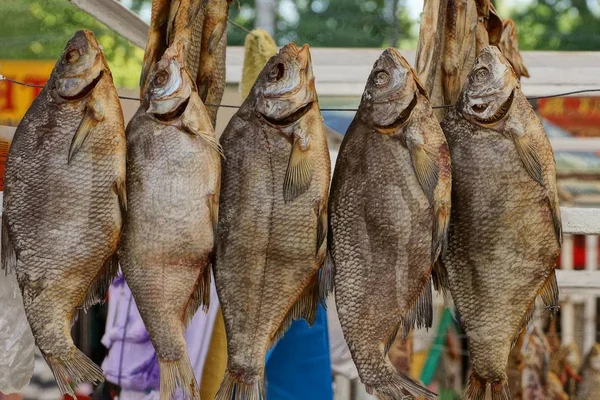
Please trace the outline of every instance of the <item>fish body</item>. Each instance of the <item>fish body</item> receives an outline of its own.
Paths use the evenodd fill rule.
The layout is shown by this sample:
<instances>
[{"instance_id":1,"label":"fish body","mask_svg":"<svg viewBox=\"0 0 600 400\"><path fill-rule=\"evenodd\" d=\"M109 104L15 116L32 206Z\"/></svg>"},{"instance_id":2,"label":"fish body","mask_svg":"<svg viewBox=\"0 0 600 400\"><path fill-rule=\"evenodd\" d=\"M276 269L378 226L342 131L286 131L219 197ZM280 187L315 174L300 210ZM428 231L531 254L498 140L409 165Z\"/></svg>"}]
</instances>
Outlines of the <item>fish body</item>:
<instances>
[{"instance_id":1,"label":"fish body","mask_svg":"<svg viewBox=\"0 0 600 400\"><path fill-rule=\"evenodd\" d=\"M264 399L264 358L269 347L285 333L293 319L303 318L313 324L319 299L318 274L326 254L327 202L330 177L330 161L325 131L318 104L308 46L298 47L290 42L266 64L251 93L226 128L220 139L225 155L223 167L216 256L214 273L228 339L228 365L226 374L216 398L230 400L235 389L235 399Z\"/></svg>"},{"instance_id":2,"label":"fish body","mask_svg":"<svg viewBox=\"0 0 600 400\"><path fill-rule=\"evenodd\" d=\"M116 252L122 225L122 213L126 203L125 188L125 166L126 152L123 116L116 90L101 48L90 31L78 31L68 43L44 88L34 101L16 130L9 154L6 168L2 236L2 265L7 271L15 270L22 294L26 314L38 347L51 369L62 393L74 395L69 382L102 382L104 378L101 369L75 347L70 334L71 326L79 311L104 300L109 285L117 270Z\"/></svg>"},{"instance_id":3,"label":"fish body","mask_svg":"<svg viewBox=\"0 0 600 400\"><path fill-rule=\"evenodd\" d=\"M467 400L484 398L487 383L491 383L492 399L510 399L506 378L506 364L512 345L532 314L536 297L540 295L547 307L554 308L558 306L558 291L554 269L562 241L560 210L557 197L555 163L551 146L541 123L521 91L518 81L509 63L496 47L486 47L477 58L457 105L443 120L442 127L447 138L452 158L452 210L448 251L443 259L450 289L468 339L472 370L466 394Z\"/></svg>"},{"instance_id":4,"label":"fish body","mask_svg":"<svg viewBox=\"0 0 600 400\"><path fill-rule=\"evenodd\" d=\"M194 88L193 81L184 68L182 45L168 48L151 73L147 93L140 108L127 127L127 145L128 149L127 170L129 205L123 236L119 249L121 265L157 355L160 369L161 400L169 400L178 385L191 399L199 398L197 385L187 353L183 330L201 305L208 307L210 287L209 263L214 244L220 182L220 149L207 113Z\"/></svg>"},{"instance_id":5,"label":"fish body","mask_svg":"<svg viewBox=\"0 0 600 400\"><path fill-rule=\"evenodd\" d=\"M386 399L400 398L403 388L413 394L431 398L435 395L411 380L408 376L397 373L386 357L398 331L405 336L413 326L432 326L431 286L432 268L445 246L450 210L451 176L450 158L445 138L429 103L427 94L410 66L396 49L388 49L380 56L371 73L357 114L344 137L337 159L332 183L329 209L330 217L330 250L335 272L335 293L340 322L361 379L368 391Z\"/></svg>"},{"instance_id":6,"label":"fish body","mask_svg":"<svg viewBox=\"0 0 600 400\"><path fill-rule=\"evenodd\" d=\"M513 20L508 19L503 22L503 29L498 46L509 61L519 79L523 76L526 77L530 76L519 51L518 44L518 39L516 26Z\"/></svg>"},{"instance_id":7,"label":"fish body","mask_svg":"<svg viewBox=\"0 0 600 400\"><path fill-rule=\"evenodd\" d=\"M582 380L579 384L577 392L576 400L585 400L597 398L600 394L600 344L595 343L586 357L580 372Z\"/></svg>"},{"instance_id":8,"label":"fish body","mask_svg":"<svg viewBox=\"0 0 600 400\"><path fill-rule=\"evenodd\" d=\"M152 0L151 19L148 34L146 47L143 60L142 71L140 79L141 97L144 97L149 75L151 70L160 59L168 46L168 38L167 34L169 23L170 8L171 0Z\"/></svg>"},{"instance_id":9,"label":"fish body","mask_svg":"<svg viewBox=\"0 0 600 400\"><path fill-rule=\"evenodd\" d=\"M220 105L225 88L226 53L227 41L227 29L229 5L234 0L220 0L211 2L211 5L206 7L203 27L202 40L198 72L196 80L200 97L207 104L213 105L207 109L214 127L216 125L216 120L218 109L215 105Z\"/></svg>"}]
</instances>

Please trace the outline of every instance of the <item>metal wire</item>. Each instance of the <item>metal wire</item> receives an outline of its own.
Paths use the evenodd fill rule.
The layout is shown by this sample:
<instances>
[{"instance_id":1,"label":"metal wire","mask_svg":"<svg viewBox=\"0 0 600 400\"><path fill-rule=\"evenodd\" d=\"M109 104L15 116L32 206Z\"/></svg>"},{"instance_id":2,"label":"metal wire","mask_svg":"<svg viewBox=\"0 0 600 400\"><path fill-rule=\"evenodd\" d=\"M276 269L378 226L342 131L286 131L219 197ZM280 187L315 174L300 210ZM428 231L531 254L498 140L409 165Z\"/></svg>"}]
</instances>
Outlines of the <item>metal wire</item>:
<instances>
[{"instance_id":1,"label":"metal wire","mask_svg":"<svg viewBox=\"0 0 600 400\"><path fill-rule=\"evenodd\" d=\"M228 17L228 22L234 26L253 36L258 37L257 35L256 35L251 31L245 27L232 20L229 18Z\"/></svg>"},{"instance_id":2,"label":"metal wire","mask_svg":"<svg viewBox=\"0 0 600 400\"><path fill-rule=\"evenodd\" d=\"M589 89L584 89L548 95L542 96L535 96L527 97L528 100L536 100L540 99L562 97L576 94L600 92L600 88L591 88ZM0 81L7 81L15 84L37 88L43 88L45 85L36 85L22 82L0 75ZM355 108L321 108L320 111L325 112L356 112L359 110ZM219 105L215 104L204 104L208 107L219 107L235 109L239 109L241 106L222 104ZM125 100L140 101L138 97L123 96L118 97ZM450 108L455 105L441 105L439 106L432 106L433 109Z\"/></svg>"}]
</instances>

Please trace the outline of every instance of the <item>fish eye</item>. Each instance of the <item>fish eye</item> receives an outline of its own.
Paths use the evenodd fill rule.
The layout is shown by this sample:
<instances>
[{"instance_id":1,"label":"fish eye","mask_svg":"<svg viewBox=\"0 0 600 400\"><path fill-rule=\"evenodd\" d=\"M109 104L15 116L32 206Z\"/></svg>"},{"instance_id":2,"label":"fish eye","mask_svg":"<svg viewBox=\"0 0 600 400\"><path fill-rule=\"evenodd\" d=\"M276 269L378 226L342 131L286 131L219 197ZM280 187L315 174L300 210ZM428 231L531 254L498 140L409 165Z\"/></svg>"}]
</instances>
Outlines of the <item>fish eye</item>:
<instances>
[{"instance_id":1,"label":"fish eye","mask_svg":"<svg viewBox=\"0 0 600 400\"><path fill-rule=\"evenodd\" d=\"M274 82L278 81L279 80L283 77L285 70L285 66L281 63L279 63L270 69L268 76L269 81Z\"/></svg>"},{"instance_id":2,"label":"fish eye","mask_svg":"<svg viewBox=\"0 0 600 400\"><path fill-rule=\"evenodd\" d=\"M486 68L482 67L482 68L476 70L473 74L473 78L474 82L481 83L485 81L489 78L489 72Z\"/></svg>"},{"instance_id":3,"label":"fish eye","mask_svg":"<svg viewBox=\"0 0 600 400\"><path fill-rule=\"evenodd\" d=\"M385 86L389 83L390 79L390 78L389 74L385 71L378 71L375 75L374 80L374 84L379 87L381 87Z\"/></svg>"},{"instance_id":4,"label":"fish eye","mask_svg":"<svg viewBox=\"0 0 600 400\"><path fill-rule=\"evenodd\" d=\"M169 77L167 72L163 70L161 70L155 75L154 82L155 86L160 87L164 86L167 82Z\"/></svg>"},{"instance_id":5,"label":"fish eye","mask_svg":"<svg viewBox=\"0 0 600 400\"><path fill-rule=\"evenodd\" d=\"M73 49L69 51L68 51L65 57L65 61L69 64L73 64L77 62L79 60L80 56L79 50Z\"/></svg>"}]
</instances>

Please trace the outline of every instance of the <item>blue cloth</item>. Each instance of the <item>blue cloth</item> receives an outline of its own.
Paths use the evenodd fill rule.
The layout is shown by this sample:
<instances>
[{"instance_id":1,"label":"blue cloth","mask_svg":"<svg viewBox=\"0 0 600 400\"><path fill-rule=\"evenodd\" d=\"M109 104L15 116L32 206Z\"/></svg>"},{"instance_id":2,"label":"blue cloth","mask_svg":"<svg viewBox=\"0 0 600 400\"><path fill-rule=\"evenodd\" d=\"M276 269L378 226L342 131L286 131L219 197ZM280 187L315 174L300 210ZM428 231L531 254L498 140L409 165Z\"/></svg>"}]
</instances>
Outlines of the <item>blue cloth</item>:
<instances>
[{"instance_id":1,"label":"blue cloth","mask_svg":"<svg viewBox=\"0 0 600 400\"><path fill-rule=\"evenodd\" d=\"M293 322L290 328L274 347L269 350L266 356L266 396L268 400L333 400L332 378L328 332L326 310L319 304L316 320L311 328L305 320L298 320Z\"/></svg>"}]
</instances>

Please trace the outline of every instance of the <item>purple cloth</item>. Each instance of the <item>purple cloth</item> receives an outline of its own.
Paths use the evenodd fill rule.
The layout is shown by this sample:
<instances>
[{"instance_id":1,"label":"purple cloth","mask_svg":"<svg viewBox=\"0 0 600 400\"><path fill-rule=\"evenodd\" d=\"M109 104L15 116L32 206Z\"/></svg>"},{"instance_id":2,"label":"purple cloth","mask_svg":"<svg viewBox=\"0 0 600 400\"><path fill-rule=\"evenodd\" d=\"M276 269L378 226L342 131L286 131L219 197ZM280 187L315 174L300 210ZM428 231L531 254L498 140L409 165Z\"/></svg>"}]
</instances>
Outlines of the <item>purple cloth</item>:
<instances>
[{"instance_id":1,"label":"purple cloth","mask_svg":"<svg viewBox=\"0 0 600 400\"><path fill-rule=\"evenodd\" d=\"M160 379L158 361L154 350L130 290L121 273L109 288L109 307L105 334L102 339L102 343L110 351L102 364L107 380L126 389L148 393L159 388ZM199 384L202 376L203 367L208 351L215 319L219 307L219 303L214 283L211 279L211 305L208 313L198 310L185 333L187 348L194 371ZM176 398L182 398L179 394Z\"/></svg>"}]
</instances>

